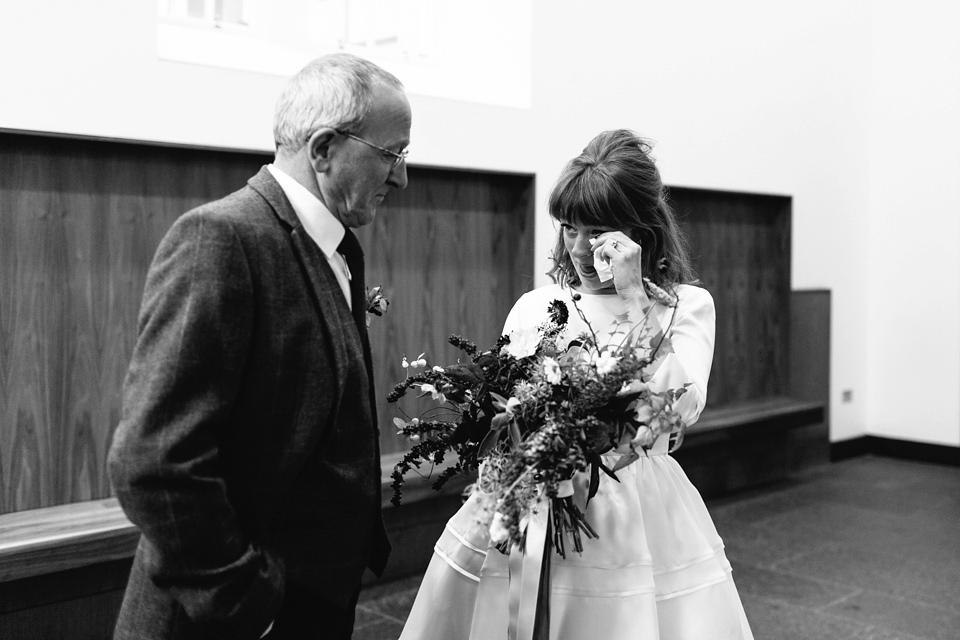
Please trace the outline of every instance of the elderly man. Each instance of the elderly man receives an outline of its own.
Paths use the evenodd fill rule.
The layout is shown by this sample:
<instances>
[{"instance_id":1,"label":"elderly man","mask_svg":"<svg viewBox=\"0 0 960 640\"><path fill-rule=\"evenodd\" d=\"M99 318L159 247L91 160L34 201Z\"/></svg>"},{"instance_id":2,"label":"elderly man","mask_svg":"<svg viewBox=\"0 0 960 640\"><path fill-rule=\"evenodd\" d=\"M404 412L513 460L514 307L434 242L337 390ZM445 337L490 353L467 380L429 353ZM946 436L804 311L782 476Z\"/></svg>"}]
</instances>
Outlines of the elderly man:
<instances>
[{"instance_id":1,"label":"elderly man","mask_svg":"<svg viewBox=\"0 0 960 640\"><path fill-rule=\"evenodd\" d=\"M344 53L316 59L289 81L277 104L275 119L276 158L239 191L186 213L176 221L159 246L146 281L137 342L124 387L124 410L109 456L109 471L123 508L142 533L116 629L115 639L272 639L350 638L364 568L382 573L390 550L380 513L380 466L369 344L366 336L363 253L351 229L371 223L384 196L407 185L405 159L411 124L411 109L398 79L370 62Z\"/></svg>"}]
</instances>

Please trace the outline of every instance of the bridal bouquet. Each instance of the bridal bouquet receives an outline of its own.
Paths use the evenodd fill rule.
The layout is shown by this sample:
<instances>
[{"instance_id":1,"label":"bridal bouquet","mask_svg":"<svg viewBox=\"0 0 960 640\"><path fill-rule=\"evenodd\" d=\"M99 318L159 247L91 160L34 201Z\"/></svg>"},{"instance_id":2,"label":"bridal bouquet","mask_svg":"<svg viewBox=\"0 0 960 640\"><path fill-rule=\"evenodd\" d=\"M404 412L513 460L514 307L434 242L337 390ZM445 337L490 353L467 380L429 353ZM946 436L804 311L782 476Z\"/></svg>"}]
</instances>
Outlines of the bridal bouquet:
<instances>
[{"instance_id":1,"label":"bridal bouquet","mask_svg":"<svg viewBox=\"0 0 960 640\"><path fill-rule=\"evenodd\" d=\"M664 331L651 336L641 321L617 344L601 344L577 304L580 295L574 294L574 307L589 329L566 344L560 339L569 321L568 307L557 299L548 305L549 319L537 328L501 336L493 347L482 351L473 343L455 334L448 339L468 357L464 361L445 366L428 366L423 354L412 362L403 361L409 375L389 393L388 402L398 402L411 389L435 402L435 406L417 416L393 419L400 433L408 437L413 445L393 469L394 504L400 505L404 475L412 469L439 464L451 453L457 462L443 471L433 484L436 490L456 474L480 471L473 490L480 491L492 539L503 549L524 543L524 519L541 499L549 499L553 542L558 553L565 555L565 536L570 535L575 550L582 551L581 535L597 537L572 497L572 475L579 471L590 471L588 500L597 493L600 472L616 478L616 471L638 459L661 434L674 433L678 447L685 426L673 406L688 386L656 392L648 388L646 371L671 350ZM676 308L676 298L648 283L660 301ZM600 455L614 451L620 456L610 468Z\"/></svg>"}]
</instances>

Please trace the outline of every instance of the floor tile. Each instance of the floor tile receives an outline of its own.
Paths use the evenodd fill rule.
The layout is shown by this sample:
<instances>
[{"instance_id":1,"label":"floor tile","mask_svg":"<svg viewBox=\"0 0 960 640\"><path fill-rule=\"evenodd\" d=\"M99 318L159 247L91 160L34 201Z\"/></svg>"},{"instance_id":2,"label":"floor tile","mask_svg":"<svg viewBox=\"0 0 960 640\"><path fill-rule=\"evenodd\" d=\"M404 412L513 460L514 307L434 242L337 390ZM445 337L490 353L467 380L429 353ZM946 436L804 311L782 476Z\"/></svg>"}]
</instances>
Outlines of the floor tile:
<instances>
[{"instance_id":1,"label":"floor tile","mask_svg":"<svg viewBox=\"0 0 960 640\"><path fill-rule=\"evenodd\" d=\"M874 511L892 515L905 516L927 509L943 509L946 499L953 498L954 512L960 511L960 469L903 461L877 458L859 460L827 466L759 491L727 498L709 505L718 518L730 518L744 522L758 522L807 506L827 503L837 506L851 506L863 511Z\"/></svg>"},{"instance_id":2,"label":"floor tile","mask_svg":"<svg viewBox=\"0 0 960 640\"><path fill-rule=\"evenodd\" d=\"M823 580L817 580L789 574L783 572L749 566L735 567L734 580L741 596L752 595L793 605L813 609L823 608L842 599L850 597L860 592L860 588Z\"/></svg>"},{"instance_id":3,"label":"floor tile","mask_svg":"<svg viewBox=\"0 0 960 640\"><path fill-rule=\"evenodd\" d=\"M869 625L881 627L896 632L911 634L931 640L957 640L960 623L960 615L946 612L940 609L931 607L881 594L866 591L827 609L828 612L840 617Z\"/></svg>"},{"instance_id":4,"label":"floor tile","mask_svg":"<svg viewBox=\"0 0 960 640\"><path fill-rule=\"evenodd\" d=\"M357 628L374 623L381 622L386 619L384 616L370 609L366 606L358 603L355 613L355 628Z\"/></svg>"},{"instance_id":5,"label":"floor tile","mask_svg":"<svg viewBox=\"0 0 960 640\"><path fill-rule=\"evenodd\" d=\"M402 585L398 589L388 592L382 592L376 596L359 602L357 606L377 614L401 622L405 621L410 610L417 593L417 586L409 587Z\"/></svg>"},{"instance_id":6,"label":"floor tile","mask_svg":"<svg viewBox=\"0 0 960 640\"><path fill-rule=\"evenodd\" d=\"M382 619L360 626L356 626L351 640L396 640L398 639L403 627L402 623L396 621Z\"/></svg>"},{"instance_id":7,"label":"floor tile","mask_svg":"<svg viewBox=\"0 0 960 640\"><path fill-rule=\"evenodd\" d=\"M747 523L741 523L731 520L715 520L716 527L724 543L726 555L735 568L739 563L763 567L771 567L778 563L808 554L827 544L809 536L798 535L792 530Z\"/></svg>"},{"instance_id":8,"label":"floor tile","mask_svg":"<svg viewBox=\"0 0 960 640\"><path fill-rule=\"evenodd\" d=\"M779 564L775 569L797 576L828 581L904 598L960 615L960 575L953 568L960 563L956 558L944 559L944 563L921 561L906 555L892 556L849 545L830 545L815 553Z\"/></svg>"},{"instance_id":9,"label":"floor tile","mask_svg":"<svg viewBox=\"0 0 960 640\"><path fill-rule=\"evenodd\" d=\"M795 546L809 545L810 552L797 557L796 563L802 562L804 556L818 553L817 545L830 545L834 548L845 548L862 558L862 562L888 568L892 573L897 567L906 565L909 570L905 575L914 579L919 571L929 567L931 571L949 576L949 570L960 566L960 521L947 518L938 518L933 512L921 518L916 514L905 517L894 517L855 507L824 503L801 508L764 521L759 527L771 529L778 533L769 536L787 538Z\"/></svg>"},{"instance_id":10,"label":"floor tile","mask_svg":"<svg viewBox=\"0 0 960 640\"><path fill-rule=\"evenodd\" d=\"M823 614L818 611L757 597L744 597L743 601L745 612L756 640L849 640L866 631L866 625L858 622Z\"/></svg>"},{"instance_id":11,"label":"floor tile","mask_svg":"<svg viewBox=\"0 0 960 640\"><path fill-rule=\"evenodd\" d=\"M865 628L849 640L926 640L918 636L912 635L883 628L877 627L863 627Z\"/></svg>"},{"instance_id":12,"label":"floor tile","mask_svg":"<svg viewBox=\"0 0 960 640\"><path fill-rule=\"evenodd\" d=\"M416 590L419 586L422 579L422 575L415 575L382 583L373 584L364 587L358 600L362 604L366 602L377 600L382 597L412 589Z\"/></svg>"},{"instance_id":13,"label":"floor tile","mask_svg":"<svg viewBox=\"0 0 960 640\"><path fill-rule=\"evenodd\" d=\"M960 472L960 468L867 456L819 468L764 488L708 501L708 507L723 541L745 609L757 640L935 640L960 638ZM359 602L355 640L396 640L416 593L421 576L365 587Z\"/></svg>"},{"instance_id":14,"label":"floor tile","mask_svg":"<svg viewBox=\"0 0 960 640\"><path fill-rule=\"evenodd\" d=\"M791 511L815 500L798 498L797 484L779 483L769 488L766 492L753 492L744 495L738 499L731 499L709 502L708 507L715 520L743 523L758 523Z\"/></svg>"}]
</instances>

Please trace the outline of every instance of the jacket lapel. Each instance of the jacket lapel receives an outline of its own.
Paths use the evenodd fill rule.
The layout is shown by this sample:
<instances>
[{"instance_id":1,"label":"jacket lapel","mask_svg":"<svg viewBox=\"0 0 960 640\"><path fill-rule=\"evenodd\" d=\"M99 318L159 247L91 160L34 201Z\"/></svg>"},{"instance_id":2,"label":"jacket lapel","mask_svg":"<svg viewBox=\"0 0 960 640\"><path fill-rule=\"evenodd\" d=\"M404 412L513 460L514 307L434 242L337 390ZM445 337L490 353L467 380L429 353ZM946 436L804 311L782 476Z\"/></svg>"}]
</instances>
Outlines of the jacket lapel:
<instances>
[{"instance_id":1,"label":"jacket lapel","mask_svg":"<svg viewBox=\"0 0 960 640\"><path fill-rule=\"evenodd\" d=\"M280 186L264 166L259 173L248 181L250 186L266 199L280 220L290 231L294 256L297 260L305 279L309 284L318 318L325 327L331 338L331 346L335 352L335 362L338 385L342 385L347 376L346 371L349 360L348 345L352 342L357 352L364 352L359 332L354 330L355 322L343 297L342 290L324 255L304 229Z\"/></svg>"}]
</instances>

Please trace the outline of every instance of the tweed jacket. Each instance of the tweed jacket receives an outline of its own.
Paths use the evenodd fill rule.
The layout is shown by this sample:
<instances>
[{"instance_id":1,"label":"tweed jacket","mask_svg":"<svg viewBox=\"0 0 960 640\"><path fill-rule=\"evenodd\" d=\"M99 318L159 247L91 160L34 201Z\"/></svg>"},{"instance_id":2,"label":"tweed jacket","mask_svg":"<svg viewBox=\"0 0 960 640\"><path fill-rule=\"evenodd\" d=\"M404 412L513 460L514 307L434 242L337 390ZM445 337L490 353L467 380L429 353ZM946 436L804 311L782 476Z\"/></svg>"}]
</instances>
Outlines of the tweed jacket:
<instances>
[{"instance_id":1,"label":"tweed jacket","mask_svg":"<svg viewBox=\"0 0 960 640\"><path fill-rule=\"evenodd\" d=\"M308 236L274 177L264 167L242 190L182 215L162 240L147 276L138 327L138 338L124 385L122 415L108 459L109 473L123 509L142 532L114 638L124 638L258 638L280 608L286 583L293 581L332 601L345 604L358 586L366 566L381 574L390 550L380 512L380 464L371 370L365 328L355 320L323 253Z\"/></svg>"}]
</instances>

